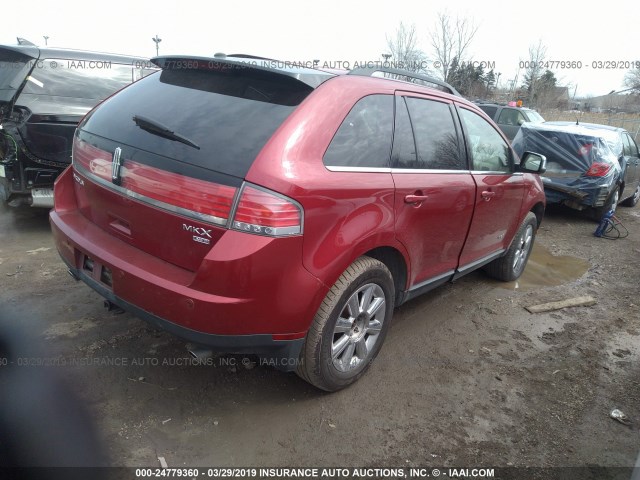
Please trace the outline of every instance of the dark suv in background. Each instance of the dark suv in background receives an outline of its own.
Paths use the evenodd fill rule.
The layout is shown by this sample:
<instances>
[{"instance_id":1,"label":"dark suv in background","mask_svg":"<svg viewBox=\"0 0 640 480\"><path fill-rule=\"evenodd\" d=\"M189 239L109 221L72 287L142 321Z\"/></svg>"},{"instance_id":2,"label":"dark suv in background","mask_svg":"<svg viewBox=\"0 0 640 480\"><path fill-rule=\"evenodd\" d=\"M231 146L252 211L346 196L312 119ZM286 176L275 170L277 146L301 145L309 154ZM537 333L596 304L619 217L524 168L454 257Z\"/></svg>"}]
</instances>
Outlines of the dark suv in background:
<instances>
[{"instance_id":1,"label":"dark suv in background","mask_svg":"<svg viewBox=\"0 0 640 480\"><path fill-rule=\"evenodd\" d=\"M510 141L513 141L521 126L526 122L537 123L541 123L545 121L541 115L534 110L527 108L492 103L476 102L479 107L498 125Z\"/></svg>"},{"instance_id":2,"label":"dark suv in background","mask_svg":"<svg viewBox=\"0 0 640 480\"><path fill-rule=\"evenodd\" d=\"M313 69L277 68L265 60L221 57L162 57L151 60L163 69L118 92L90 113L79 126L74 139L73 164L55 183L55 209L49 214L57 247L70 272L112 303L164 329L207 348L225 352L258 354L282 370L292 370L321 389L337 391L361 377L382 346L396 305L484 266L489 275L507 282L518 278L525 268L546 203L538 172L544 171L544 158L528 152L517 158L506 139L482 111L463 98L415 83L376 77L377 71L357 70L338 75ZM409 72L385 71L390 74L448 89L447 85Z\"/></svg>"},{"instance_id":3,"label":"dark suv in background","mask_svg":"<svg viewBox=\"0 0 640 480\"><path fill-rule=\"evenodd\" d=\"M0 200L7 201L12 205L27 204L34 206L51 208L53 204L53 184L58 175L70 164L74 130L81 118L98 103L121 88L151 72L153 66L144 58L63 49L39 48L33 45L0 46Z\"/></svg>"}]
</instances>

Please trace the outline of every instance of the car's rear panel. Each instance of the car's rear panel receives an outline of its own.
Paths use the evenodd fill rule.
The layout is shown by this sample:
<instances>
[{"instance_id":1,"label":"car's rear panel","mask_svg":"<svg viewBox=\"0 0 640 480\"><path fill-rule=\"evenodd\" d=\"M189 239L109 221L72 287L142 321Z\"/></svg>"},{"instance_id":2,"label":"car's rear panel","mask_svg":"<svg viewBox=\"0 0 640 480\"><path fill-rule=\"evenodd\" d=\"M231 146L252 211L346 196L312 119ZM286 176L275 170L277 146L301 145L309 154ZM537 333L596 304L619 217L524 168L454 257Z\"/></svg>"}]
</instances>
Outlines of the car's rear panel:
<instances>
[{"instance_id":1,"label":"car's rear panel","mask_svg":"<svg viewBox=\"0 0 640 480\"><path fill-rule=\"evenodd\" d=\"M547 169L542 177L548 201L552 203L571 201L577 205L600 206L604 204L620 174L620 166L618 160L621 150L621 145L616 145L616 137L609 132L600 132L587 126L558 124L548 122L544 124L527 124L522 127L513 145L517 153L521 154L525 151L536 151L547 157Z\"/></svg>"},{"instance_id":2,"label":"car's rear panel","mask_svg":"<svg viewBox=\"0 0 640 480\"><path fill-rule=\"evenodd\" d=\"M103 103L82 122L75 137L73 167L60 178L56 186L56 210L50 215L59 251L72 269L99 292L191 330L219 335L273 335L284 340L303 337L311 319L307 313L310 304L318 304L327 288L302 266L302 207L289 197L243 180L261 149L285 119L313 89L297 79L253 70L210 66L207 62L203 68L165 68L162 72L143 79ZM292 295L291 285L313 293L310 298ZM264 305L277 305L273 312L265 309Z\"/></svg>"}]
</instances>

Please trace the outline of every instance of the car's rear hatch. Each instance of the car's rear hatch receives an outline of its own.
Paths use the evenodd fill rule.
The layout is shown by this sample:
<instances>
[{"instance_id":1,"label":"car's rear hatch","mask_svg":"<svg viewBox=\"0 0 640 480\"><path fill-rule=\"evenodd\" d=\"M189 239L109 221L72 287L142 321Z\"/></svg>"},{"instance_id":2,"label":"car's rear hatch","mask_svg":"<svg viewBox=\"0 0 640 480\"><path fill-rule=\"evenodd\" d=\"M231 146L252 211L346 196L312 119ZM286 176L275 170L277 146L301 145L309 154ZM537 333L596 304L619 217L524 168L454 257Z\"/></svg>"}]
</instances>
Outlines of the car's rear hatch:
<instances>
[{"instance_id":1,"label":"car's rear hatch","mask_svg":"<svg viewBox=\"0 0 640 480\"><path fill-rule=\"evenodd\" d=\"M23 88L31 71L34 67L39 56L39 51L36 47L28 46L0 46L0 124L10 116L13 104Z\"/></svg>"},{"instance_id":2,"label":"car's rear hatch","mask_svg":"<svg viewBox=\"0 0 640 480\"><path fill-rule=\"evenodd\" d=\"M580 189L582 183L586 182L591 183L597 182L598 178L614 172L620 169L618 159L621 146L617 144L615 135L605 131L601 132L579 125L529 124L523 125L513 142L513 146L517 153L521 155L526 151L532 151L545 155L547 159L547 167L543 177L546 186L552 188L556 185L560 190L564 187L573 186Z\"/></svg>"},{"instance_id":3,"label":"car's rear hatch","mask_svg":"<svg viewBox=\"0 0 640 480\"><path fill-rule=\"evenodd\" d=\"M282 123L313 88L297 76L225 60L215 59L162 57L154 60L163 70L124 89L91 112L78 128L74 142L73 164L76 172L76 192L82 214L107 232L151 255L191 271L196 270L206 254L228 228L249 229L254 232L296 233L295 207L288 201L242 181L260 151Z\"/></svg>"}]
</instances>

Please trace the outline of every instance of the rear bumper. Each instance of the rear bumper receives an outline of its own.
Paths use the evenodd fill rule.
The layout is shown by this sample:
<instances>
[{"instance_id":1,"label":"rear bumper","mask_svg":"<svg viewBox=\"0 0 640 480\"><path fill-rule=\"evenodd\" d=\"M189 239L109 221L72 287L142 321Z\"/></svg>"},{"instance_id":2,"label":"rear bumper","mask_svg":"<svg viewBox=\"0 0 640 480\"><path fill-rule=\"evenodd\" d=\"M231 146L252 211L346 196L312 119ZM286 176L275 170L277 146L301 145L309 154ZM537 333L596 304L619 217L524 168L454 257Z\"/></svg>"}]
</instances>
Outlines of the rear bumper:
<instances>
[{"instance_id":1,"label":"rear bumper","mask_svg":"<svg viewBox=\"0 0 640 480\"><path fill-rule=\"evenodd\" d=\"M183 339L218 352L256 354L267 360L269 364L283 371L294 371L304 342L304 338L289 340L274 340L272 335L263 334L251 335L218 335L196 331L177 324L150 313L124 300L116 295L108 288L88 275L82 270L71 265L63 258L74 278L81 280L103 297L124 310L147 322L156 328L164 330Z\"/></svg>"},{"instance_id":2,"label":"rear bumper","mask_svg":"<svg viewBox=\"0 0 640 480\"><path fill-rule=\"evenodd\" d=\"M543 182L547 203L562 203L574 208L581 207L599 207L604 205L616 185L615 178L595 178L582 178L581 181L575 181L569 184L562 183L553 181L548 178L543 178Z\"/></svg>"},{"instance_id":3,"label":"rear bumper","mask_svg":"<svg viewBox=\"0 0 640 480\"><path fill-rule=\"evenodd\" d=\"M72 273L108 300L156 326L190 341L217 351L232 353L251 353L274 358L296 358L314 316L328 288L302 265L302 237L271 239L232 230L227 230L211 249L195 272L174 265L135 247L99 227L80 213L75 196L72 172L68 170L57 180L55 192L56 207L50 214L52 232L58 251Z\"/></svg>"}]
</instances>

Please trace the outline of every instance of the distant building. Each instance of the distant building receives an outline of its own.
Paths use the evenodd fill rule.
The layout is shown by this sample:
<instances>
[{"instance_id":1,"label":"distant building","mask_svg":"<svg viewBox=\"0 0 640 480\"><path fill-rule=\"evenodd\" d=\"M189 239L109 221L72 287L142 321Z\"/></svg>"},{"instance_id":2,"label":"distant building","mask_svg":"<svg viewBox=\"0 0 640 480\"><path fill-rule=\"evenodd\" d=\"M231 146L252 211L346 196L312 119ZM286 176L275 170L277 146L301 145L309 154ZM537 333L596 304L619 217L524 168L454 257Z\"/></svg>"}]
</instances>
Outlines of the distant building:
<instances>
[{"instance_id":1,"label":"distant building","mask_svg":"<svg viewBox=\"0 0 640 480\"><path fill-rule=\"evenodd\" d=\"M631 113L640 113L640 95L628 94L610 94L589 98L582 100L584 110L587 111L599 113L616 113L620 112Z\"/></svg>"}]
</instances>

